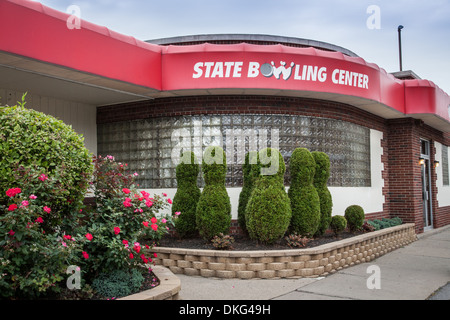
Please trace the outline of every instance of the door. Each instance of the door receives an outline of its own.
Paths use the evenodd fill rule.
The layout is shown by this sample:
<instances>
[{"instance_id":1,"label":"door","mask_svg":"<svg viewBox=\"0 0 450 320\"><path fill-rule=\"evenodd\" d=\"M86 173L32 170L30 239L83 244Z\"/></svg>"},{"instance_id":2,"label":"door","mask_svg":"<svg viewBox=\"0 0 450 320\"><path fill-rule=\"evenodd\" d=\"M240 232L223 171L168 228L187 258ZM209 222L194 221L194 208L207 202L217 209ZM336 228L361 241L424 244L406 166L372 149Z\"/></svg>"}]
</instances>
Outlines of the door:
<instances>
[{"instance_id":1,"label":"door","mask_svg":"<svg viewBox=\"0 0 450 320\"><path fill-rule=\"evenodd\" d=\"M431 181L431 172L430 149L430 141L426 140L421 140L421 173L422 189L423 209L423 213L424 231L428 230L433 228L433 215L432 204Z\"/></svg>"}]
</instances>

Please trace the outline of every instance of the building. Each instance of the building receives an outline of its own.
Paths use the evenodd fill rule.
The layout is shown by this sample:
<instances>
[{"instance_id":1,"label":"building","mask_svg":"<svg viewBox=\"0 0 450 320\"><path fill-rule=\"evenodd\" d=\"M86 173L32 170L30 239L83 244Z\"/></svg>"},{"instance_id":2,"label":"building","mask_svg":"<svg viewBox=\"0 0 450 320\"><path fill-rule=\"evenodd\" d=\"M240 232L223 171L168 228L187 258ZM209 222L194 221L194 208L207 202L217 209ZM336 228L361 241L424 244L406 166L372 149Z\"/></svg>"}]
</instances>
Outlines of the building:
<instances>
[{"instance_id":1,"label":"building","mask_svg":"<svg viewBox=\"0 0 450 320\"><path fill-rule=\"evenodd\" d=\"M154 40L143 42L85 21L73 21L73 17L44 6L37 2L21 0L0 0L0 29L9 31L0 33L0 104L14 105L24 92L28 92L27 99L28 106L60 118L85 137L86 146L95 154L112 155L138 173L140 187L152 193L167 192L171 197L176 193L175 156L179 151L191 148L201 158L201 147L211 144L221 145L227 151L228 171L226 182L233 209L233 218L237 219L237 203L242 184L242 159L245 152L254 147L273 146L279 148L288 166L290 153L298 147L327 152L331 160L329 187L333 197L333 214L343 214L346 207L353 204L362 205L369 219L398 216L406 222L415 222L417 233L450 224L449 148L450 144L450 96L430 81L421 79L412 71L391 74L344 48L312 40L263 35L203 35ZM286 187L290 183L286 174Z\"/></svg>"}]
</instances>

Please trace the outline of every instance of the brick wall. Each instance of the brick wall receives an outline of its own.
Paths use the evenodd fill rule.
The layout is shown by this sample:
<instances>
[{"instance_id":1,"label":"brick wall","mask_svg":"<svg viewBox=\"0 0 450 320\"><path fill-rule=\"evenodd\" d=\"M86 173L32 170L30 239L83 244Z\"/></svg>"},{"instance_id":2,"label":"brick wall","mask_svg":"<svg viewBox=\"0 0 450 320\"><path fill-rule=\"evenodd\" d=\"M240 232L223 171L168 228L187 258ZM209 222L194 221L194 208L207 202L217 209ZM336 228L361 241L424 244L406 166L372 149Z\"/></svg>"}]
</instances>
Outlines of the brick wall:
<instances>
[{"instance_id":1,"label":"brick wall","mask_svg":"<svg viewBox=\"0 0 450 320\"><path fill-rule=\"evenodd\" d=\"M374 219L379 219L383 217L398 216L405 222L416 223L416 232L421 233L423 229L421 181L421 172L418 163L420 155L420 138L425 138L431 140L431 164L435 155L434 140L445 145L450 145L450 134L441 132L425 125L422 121L410 118L387 120L349 105L330 101L290 97L264 96L237 96L199 96L167 98L101 107L97 108L97 120L98 124L158 117L207 114L288 114L328 118L346 121L350 122L383 132L383 139L381 143L383 148L382 160L384 167L382 174L385 184L383 190L385 201L382 212L370 213L367 218ZM437 198L436 173L432 167L432 182L434 221L435 228L450 223L450 207L438 208ZM238 227L233 225L231 230L235 233L239 233Z\"/></svg>"}]
</instances>

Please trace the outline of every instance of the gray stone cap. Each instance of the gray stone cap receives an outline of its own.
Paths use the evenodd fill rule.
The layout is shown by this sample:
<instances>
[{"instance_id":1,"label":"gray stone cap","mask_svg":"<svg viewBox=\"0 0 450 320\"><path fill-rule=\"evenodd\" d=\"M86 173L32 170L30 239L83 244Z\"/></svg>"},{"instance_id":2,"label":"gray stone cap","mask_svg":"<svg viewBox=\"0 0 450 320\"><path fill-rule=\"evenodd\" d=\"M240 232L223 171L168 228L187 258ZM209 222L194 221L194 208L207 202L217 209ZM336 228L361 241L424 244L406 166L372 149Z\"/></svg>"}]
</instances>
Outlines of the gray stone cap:
<instances>
[{"instance_id":1,"label":"gray stone cap","mask_svg":"<svg viewBox=\"0 0 450 320\"><path fill-rule=\"evenodd\" d=\"M302 47L310 47L330 51L340 52L348 56L355 57L359 57L357 54L345 48L328 43L314 40L292 37L258 34L202 34L200 35L191 35L147 40L146 42L159 45L183 45L195 43L207 43L235 42L247 42L256 43L260 42L261 44L274 43Z\"/></svg>"}]
</instances>

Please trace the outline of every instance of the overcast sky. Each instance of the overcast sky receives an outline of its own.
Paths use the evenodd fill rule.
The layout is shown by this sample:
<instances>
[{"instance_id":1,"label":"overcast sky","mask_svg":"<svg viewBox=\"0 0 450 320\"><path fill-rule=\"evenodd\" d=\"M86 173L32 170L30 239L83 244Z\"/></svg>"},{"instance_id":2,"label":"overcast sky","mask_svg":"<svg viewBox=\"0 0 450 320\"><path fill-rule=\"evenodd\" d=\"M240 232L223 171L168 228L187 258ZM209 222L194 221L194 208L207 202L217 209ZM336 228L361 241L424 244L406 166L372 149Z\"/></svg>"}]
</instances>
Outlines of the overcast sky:
<instances>
[{"instance_id":1,"label":"overcast sky","mask_svg":"<svg viewBox=\"0 0 450 320\"><path fill-rule=\"evenodd\" d=\"M423 79L431 80L450 95L450 0L323 0L194 0L102 0L90 1L60 0L39 0L43 4L66 13L69 6L74 5L79 6L81 18L110 29L143 40L186 35L220 33L240 33L276 35L311 39L330 43L349 49L367 61L374 63L389 72L399 71L398 38L397 26L403 25L402 36L403 70L412 70Z\"/></svg>"}]
</instances>

